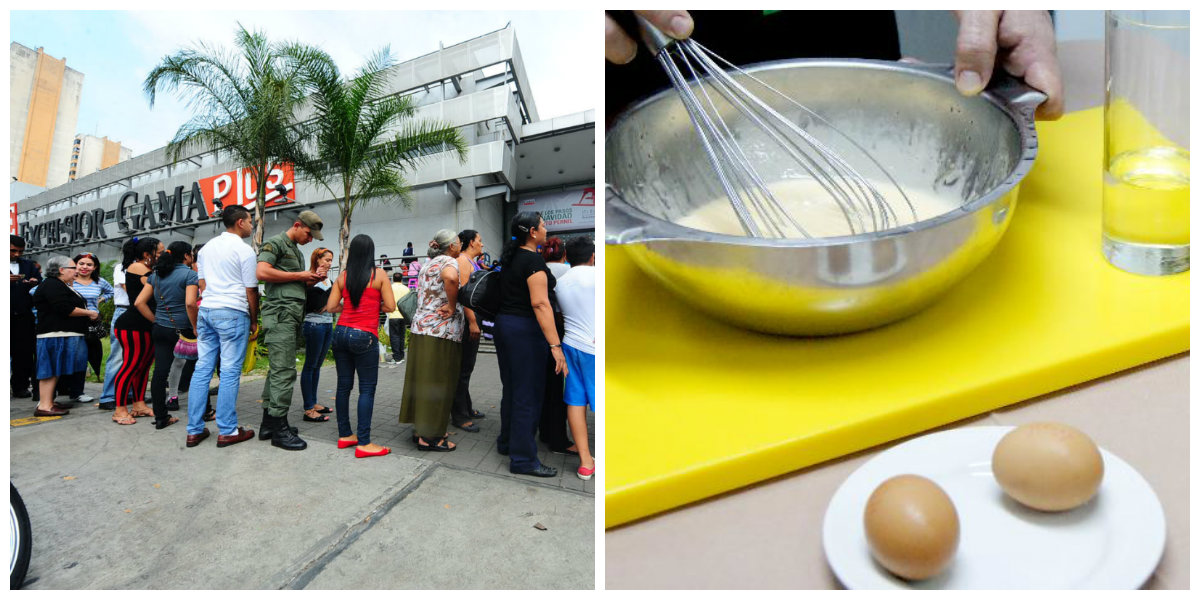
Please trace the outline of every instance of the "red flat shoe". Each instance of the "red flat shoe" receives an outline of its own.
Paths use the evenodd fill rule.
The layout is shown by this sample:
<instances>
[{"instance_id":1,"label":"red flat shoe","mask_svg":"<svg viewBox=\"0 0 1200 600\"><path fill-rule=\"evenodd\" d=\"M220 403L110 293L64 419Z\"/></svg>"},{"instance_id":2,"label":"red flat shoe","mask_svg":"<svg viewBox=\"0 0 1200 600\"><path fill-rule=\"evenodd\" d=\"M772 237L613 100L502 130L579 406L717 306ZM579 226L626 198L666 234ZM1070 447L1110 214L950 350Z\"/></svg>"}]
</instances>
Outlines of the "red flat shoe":
<instances>
[{"instance_id":1,"label":"red flat shoe","mask_svg":"<svg viewBox=\"0 0 1200 600\"><path fill-rule=\"evenodd\" d=\"M358 444L357 440L345 440L339 439L337 442L337 446L339 449L343 449L351 447L356 447Z\"/></svg>"},{"instance_id":2,"label":"red flat shoe","mask_svg":"<svg viewBox=\"0 0 1200 600\"><path fill-rule=\"evenodd\" d=\"M591 469L580 466L577 471L577 476L581 479L585 481L591 479L595 472L595 464Z\"/></svg>"},{"instance_id":3,"label":"red flat shoe","mask_svg":"<svg viewBox=\"0 0 1200 600\"><path fill-rule=\"evenodd\" d=\"M375 452L370 452L360 449L362 448L356 446L355 450L355 454L356 458L373 457L386 455L390 453L390 448L384 447L380 450Z\"/></svg>"}]
</instances>

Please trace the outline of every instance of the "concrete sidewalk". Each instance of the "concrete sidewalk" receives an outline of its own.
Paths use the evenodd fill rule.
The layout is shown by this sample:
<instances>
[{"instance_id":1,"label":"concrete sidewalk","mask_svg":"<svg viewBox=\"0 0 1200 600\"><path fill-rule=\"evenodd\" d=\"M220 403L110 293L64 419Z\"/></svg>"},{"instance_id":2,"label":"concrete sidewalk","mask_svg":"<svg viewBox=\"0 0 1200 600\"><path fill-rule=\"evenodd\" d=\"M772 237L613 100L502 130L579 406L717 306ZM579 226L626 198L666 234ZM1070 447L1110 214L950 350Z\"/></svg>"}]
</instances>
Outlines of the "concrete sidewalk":
<instances>
[{"instance_id":1,"label":"concrete sidewalk","mask_svg":"<svg viewBox=\"0 0 1200 600\"><path fill-rule=\"evenodd\" d=\"M457 452L421 453L411 446L411 427L396 422L405 367L382 367L373 420L372 441L394 448L391 456L355 460L352 449L337 450L335 423L303 423L298 385L290 418L310 447L302 452L285 452L257 439L217 449L214 436L195 448L185 448L183 422L157 431L148 417L124 427L110 423L110 413L80 404L66 417L26 424L35 404L27 400L10 400L10 477L22 494L31 515L34 543L28 589L510 589L515 588L590 589L594 587L594 482L576 479L577 458L551 454L543 447L541 460L560 469L559 478L541 479L509 474L506 458L495 453L500 387L494 355L480 354L472 386L476 409L488 414L478 434L452 429ZM239 401L240 424L257 429L261 419L261 379L245 379ZM321 403L331 405L336 376L331 367L321 372ZM99 397L99 384L89 383L86 393Z\"/></svg>"}]
</instances>

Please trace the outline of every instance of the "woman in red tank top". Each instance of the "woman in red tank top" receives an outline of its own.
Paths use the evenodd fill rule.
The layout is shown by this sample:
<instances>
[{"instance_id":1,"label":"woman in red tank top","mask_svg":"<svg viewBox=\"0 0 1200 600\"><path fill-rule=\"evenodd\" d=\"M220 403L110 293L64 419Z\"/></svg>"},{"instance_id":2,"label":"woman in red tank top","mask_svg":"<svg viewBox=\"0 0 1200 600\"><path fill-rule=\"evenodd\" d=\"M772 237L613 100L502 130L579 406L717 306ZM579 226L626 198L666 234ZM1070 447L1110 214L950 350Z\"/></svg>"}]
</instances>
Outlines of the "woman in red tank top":
<instances>
[{"instance_id":1,"label":"woman in red tank top","mask_svg":"<svg viewBox=\"0 0 1200 600\"><path fill-rule=\"evenodd\" d=\"M370 236L358 235L351 240L346 269L333 284L325 311L342 313L333 334L332 346L337 370L337 389L335 399L336 418L339 431L338 448L355 446L357 457L383 456L389 453L390 449L370 442L370 430L375 390L378 378L378 343L377 330L380 312L393 312L396 308L391 287L383 270L373 266L374 244ZM358 422L357 435L351 428L349 414L349 397L356 372L359 380L359 393L357 411Z\"/></svg>"}]
</instances>

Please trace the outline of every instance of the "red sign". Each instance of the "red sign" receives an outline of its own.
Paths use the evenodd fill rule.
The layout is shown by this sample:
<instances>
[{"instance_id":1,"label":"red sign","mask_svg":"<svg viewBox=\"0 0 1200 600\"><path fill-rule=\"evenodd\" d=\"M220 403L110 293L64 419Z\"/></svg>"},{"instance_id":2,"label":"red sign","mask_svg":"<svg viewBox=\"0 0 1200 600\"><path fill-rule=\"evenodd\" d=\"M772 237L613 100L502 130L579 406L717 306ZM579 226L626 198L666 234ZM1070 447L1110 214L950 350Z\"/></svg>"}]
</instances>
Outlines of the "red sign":
<instances>
[{"instance_id":1,"label":"red sign","mask_svg":"<svg viewBox=\"0 0 1200 600\"><path fill-rule=\"evenodd\" d=\"M18 235L18 222L17 201L10 201L10 234L14 235Z\"/></svg>"},{"instance_id":2,"label":"red sign","mask_svg":"<svg viewBox=\"0 0 1200 600\"><path fill-rule=\"evenodd\" d=\"M223 206L240 205L252 210L256 204L257 186L255 174L250 168L240 168L233 171L203 179L198 182L207 212L211 215L214 210L213 200L220 200ZM291 164L274 165L268 173L265 208L286 204L295 201L294 171ZM286 186L287 193L282 195L275 188L280 185Z\"/></svg>"}]
</instances>

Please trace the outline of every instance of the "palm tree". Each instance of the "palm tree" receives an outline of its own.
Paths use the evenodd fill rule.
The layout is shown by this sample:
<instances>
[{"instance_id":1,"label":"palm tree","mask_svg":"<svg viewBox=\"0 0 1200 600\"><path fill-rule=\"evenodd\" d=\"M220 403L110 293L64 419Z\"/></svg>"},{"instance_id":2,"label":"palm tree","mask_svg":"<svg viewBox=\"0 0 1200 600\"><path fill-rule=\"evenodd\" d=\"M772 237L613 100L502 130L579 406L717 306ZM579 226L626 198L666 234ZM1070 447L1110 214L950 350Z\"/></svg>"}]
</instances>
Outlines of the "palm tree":
<instances>
[{"instance_id":1,"label":"palm tree","mask_svg":"<svg viewBox=\"0 0 1200 600\"><path fill-rule=\"evenodd\" d=\"M315 114L304 129L316 141L316 154L321 160L314 171L311 164L301 170L325 187L336 200L341 216L339 235L341 267L345 269L352 217L356 208L373 199L383 199L411 208L412 197L403 173L418 166L422 158L441 151L453 151L461 163L466 161L466 142L457 129L432 121L412 121L416 108L409 97L381 97L385 89L386 70L393 64L388 47L384 47L367 61L352 79L343 78L331 61L315 65L311 75L315 91L310 100Z\"/></svg>"},{"instance_id":2,"label":"palm tree","mask_svg":"<svg viewBox=\"0 0 1200 600\"><path fill-rule=\"evenodd\" d=\"M152 108L159 90L174 92L193 109L194 116L180 127L166 149L171 160L177 163L187 150L223 149L232 153L239 162L254 173L257 186L255 209L256 228L252 243L255 250L262 244L267 176L272 164L291 163L301 172L312 170L311 160L305 152L303 129L294 125L295 112L311 89L307 74L331 68L330 58L318 49L296 43L272 43L259 31L249 32L239 23L234 42L239 52L234 53L199 42L196 48L184 49L166 57L145 79L144 88Z\"/></svg>"}]
</instances>

